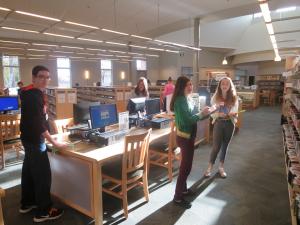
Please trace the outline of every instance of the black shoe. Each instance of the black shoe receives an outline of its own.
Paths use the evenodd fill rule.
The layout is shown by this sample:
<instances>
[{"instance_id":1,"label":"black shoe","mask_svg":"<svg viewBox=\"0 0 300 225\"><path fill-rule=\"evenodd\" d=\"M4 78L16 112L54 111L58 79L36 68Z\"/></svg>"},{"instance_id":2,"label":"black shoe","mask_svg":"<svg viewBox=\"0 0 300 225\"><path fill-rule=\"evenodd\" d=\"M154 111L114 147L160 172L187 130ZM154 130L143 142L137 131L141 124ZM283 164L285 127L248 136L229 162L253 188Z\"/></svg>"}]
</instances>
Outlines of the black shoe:
<instances>
[{"instance_id":1,"label":"black shoe","mask_svg":"<svg viewBox=\"0 0 300 225\"><path fill-rule=\"evenodd\" d=\"M180 199L180 200L173 199L174 204L175 204L183 208L187 209L191 208L192 204L184 199Z\"/></svg>"},{"instance_id":2,"label":"black shoe","mask_svg":"<svg viewBox=\"0 0 300 225\"><path fill-rule=\"evenodd\" d=\"M181 193L185 196L192 196L196 193L192 190L190 189L188 189L185 191Z\"/></svg>"},{"instance_id":3,"label":"black shoe","mask_svg":"<svg viewBox=\"0 0 300 225\"><path fill-rule=\"evenodd\" d=\"M54 220L59 218L63 215L64 211L62 209L52 208L48 211L48 212L43 215L44 214L38 215L36 215L33 219L34 222L43 222L49 220Z\"/></svg>"},{"instance_id":4,"label":"black shoe","mask_svg":"<svg viewBox=\"0 0 300 225\"><path fill-rule=\"evenodd\" d=\"M23 214L27 213L31 211L36 208L38 207L35 205L25 205L27 206L23 205L19 208L19 212Z\"/></svg>"}]
</instances>

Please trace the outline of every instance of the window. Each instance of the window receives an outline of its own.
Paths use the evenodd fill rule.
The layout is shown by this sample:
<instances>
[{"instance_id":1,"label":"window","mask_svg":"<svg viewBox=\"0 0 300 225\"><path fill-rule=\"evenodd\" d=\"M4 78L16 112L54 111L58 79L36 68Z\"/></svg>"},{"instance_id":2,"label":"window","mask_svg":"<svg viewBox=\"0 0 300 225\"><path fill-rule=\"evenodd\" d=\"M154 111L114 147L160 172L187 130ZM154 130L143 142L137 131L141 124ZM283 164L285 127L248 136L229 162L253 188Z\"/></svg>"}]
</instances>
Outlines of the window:
<instances>
[{"instance_id":1,"label":"window","mask_svg":"<svg viewBox=\"0 0 300 225\"><path fill-rule=\"evenodd\" d=\"M147 69L147 64L145 60L136 60L136 69L139 71L146 71Z\"/></svg>"},{"instance_id":2,"label":"window","mask_svg":"<svg viewBox=\"0 0 300 225\"><path fill-rule=\"evenodd\" d=\"M57 58L57 66L58 82L58 86L60 87L64 87L68 88L71 87L71 81L70 66L70 62L69 58Z\"/></svg>"},{"instance_id":3,"label":"window","mask_svg":"<svg viewBox=\"0 0 300 225\"><path fill-rule=\"evenodd\" d=\"M19 62L18 56L3 56L2 58L3 72L4 86L7 88L9 88L9 94L12 95L16 95L17 93L17 82L20 81Z\"/></svg>"},{"instance_id":4,"label":"window","mask_svg":"<svg viewBox=\"0 0 300 225\"><path fill-rule=\"evenodd\" d=\"M110 60L101 60L101 85L104 86L112 86L112 61Z\"/></svg>"}]
</instances>

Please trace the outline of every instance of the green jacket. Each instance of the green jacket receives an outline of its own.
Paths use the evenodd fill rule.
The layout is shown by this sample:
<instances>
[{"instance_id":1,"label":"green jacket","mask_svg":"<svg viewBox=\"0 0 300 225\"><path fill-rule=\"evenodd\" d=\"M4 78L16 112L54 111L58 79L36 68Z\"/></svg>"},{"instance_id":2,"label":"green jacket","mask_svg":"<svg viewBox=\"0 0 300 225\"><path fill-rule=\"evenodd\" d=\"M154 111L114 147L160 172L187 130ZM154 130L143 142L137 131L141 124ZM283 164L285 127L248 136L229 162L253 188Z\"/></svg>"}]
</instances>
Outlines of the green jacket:
<instances>
[{"instance_id":1,"label":"green jacket","mask_svg":"<svg viewBox=\"0 0 300 225\"><path fill-rule=\"evenodd\" d=\"M198 121L202 119L204 117L200 114L202 113L194 114L192 113L193 109L193 106L191 102L184 96L178 96L175 100L174 104L175 120L176 125L177 129L177 135L181 137L188 138L190 138L192 133L193 127L197 122Z\"/></svg>"}]
</instances>

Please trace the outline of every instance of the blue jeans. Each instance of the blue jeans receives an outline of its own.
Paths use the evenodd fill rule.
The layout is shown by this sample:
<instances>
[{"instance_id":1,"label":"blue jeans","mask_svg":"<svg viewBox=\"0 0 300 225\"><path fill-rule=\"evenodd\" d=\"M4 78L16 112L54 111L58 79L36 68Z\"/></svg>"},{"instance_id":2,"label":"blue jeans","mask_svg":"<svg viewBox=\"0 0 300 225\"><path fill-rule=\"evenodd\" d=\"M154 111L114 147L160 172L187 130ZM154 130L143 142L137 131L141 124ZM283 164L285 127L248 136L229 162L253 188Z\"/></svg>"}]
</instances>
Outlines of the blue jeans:
<instances>
[{"instance_id":1,"label":"blue jeans","mask_svg":"<svg viewBox=\"0 0 300 225\"><path fill-rule=\"evenodd\" d=\"M25 155L22 170L21 186L22 190L21 203L24 206L37 205L37 213L45 213L51 208L52 204L50 193L51 185L51 170L49 161L46 149L46 146L44 142L37 144L30 143L22 141L25 151Z\"/></svg>"}]
</instances>

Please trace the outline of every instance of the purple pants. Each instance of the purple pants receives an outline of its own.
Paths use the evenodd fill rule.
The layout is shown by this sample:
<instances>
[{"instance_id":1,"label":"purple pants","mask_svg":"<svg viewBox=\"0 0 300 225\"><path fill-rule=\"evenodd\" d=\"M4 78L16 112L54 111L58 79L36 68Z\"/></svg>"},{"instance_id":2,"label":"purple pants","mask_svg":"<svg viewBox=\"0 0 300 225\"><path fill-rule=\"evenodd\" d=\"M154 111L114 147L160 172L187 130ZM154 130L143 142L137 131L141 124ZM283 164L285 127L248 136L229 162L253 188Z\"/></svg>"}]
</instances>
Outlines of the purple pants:
<instances>
[{"instance_id":1,"label":"purple pants","mask_svg":"<svg viewBox=\"0 0 300 225\"><path fill-rule=\"evenodd\" d=\"M194 138L190 139L183 138L183 137L176 136L176 139L178 147L180 147L181 151L181 161L180 165L179 174L176 185L175 193L174 198L175 200L179 200L183 198L183 192L187 191L187 183L186 183L188 175L190 174L192 167L193 160L194 154L194 143L195 139Z\"/></svg>"}]
</instances>

